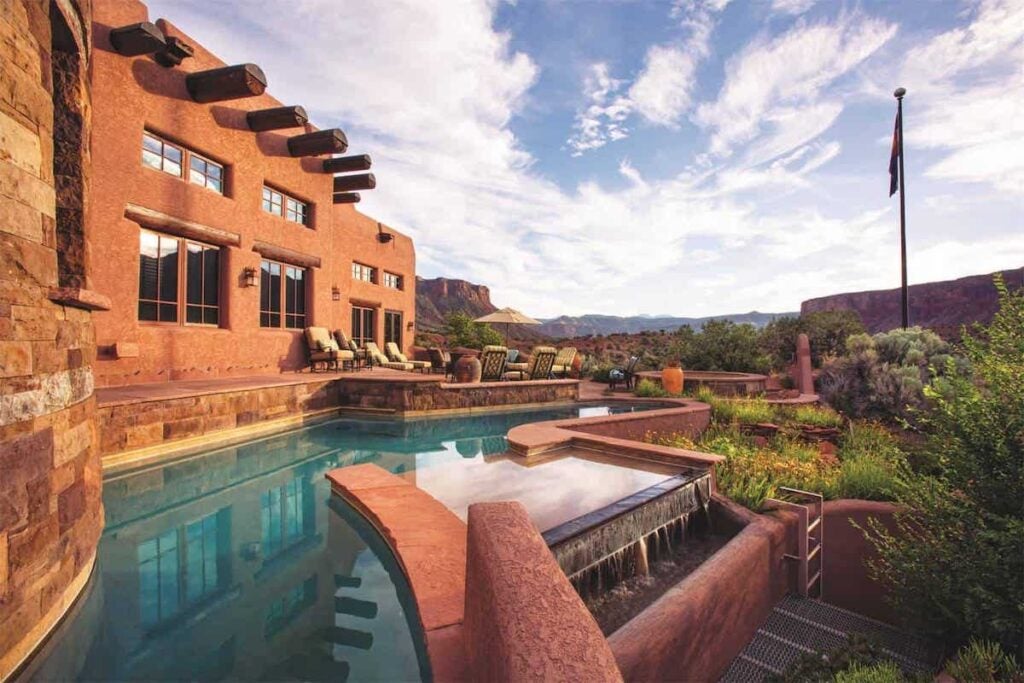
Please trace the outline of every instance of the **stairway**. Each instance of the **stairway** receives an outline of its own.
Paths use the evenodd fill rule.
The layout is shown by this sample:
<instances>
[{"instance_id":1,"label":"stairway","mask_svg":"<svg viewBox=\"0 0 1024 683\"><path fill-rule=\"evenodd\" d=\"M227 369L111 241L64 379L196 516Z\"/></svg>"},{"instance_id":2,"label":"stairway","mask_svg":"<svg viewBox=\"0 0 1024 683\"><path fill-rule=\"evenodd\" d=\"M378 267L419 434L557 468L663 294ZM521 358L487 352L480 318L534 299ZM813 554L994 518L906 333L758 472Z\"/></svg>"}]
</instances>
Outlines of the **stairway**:
<instances>
[{"instance_id":1,"label":"stairway","mask_svg":"<svg viewBox=\"0 0 1024 683\"><path fill-rule=\"evenodd\" d=\"M768 618L745 648L733 661L721 679L721 683L758 683L773 674L780 674L802 655L835 649L844 646L851 634L861 634L880 645L886 655L894 661L909 675L934 673L937 659L927 641L883 623L819 601L788 594L773 609Z\"/></svg>"}]
</instances>

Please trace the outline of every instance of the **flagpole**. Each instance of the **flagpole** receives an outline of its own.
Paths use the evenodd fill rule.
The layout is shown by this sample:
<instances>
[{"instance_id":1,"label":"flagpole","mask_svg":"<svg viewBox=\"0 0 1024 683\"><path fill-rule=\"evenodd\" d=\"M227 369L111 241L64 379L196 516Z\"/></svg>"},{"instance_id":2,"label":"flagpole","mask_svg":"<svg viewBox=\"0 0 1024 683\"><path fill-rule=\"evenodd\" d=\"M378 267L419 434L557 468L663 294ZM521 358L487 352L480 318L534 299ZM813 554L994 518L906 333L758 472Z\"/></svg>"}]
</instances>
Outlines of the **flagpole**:
<instances>
[{"instance_id":1,"label":"flagpole","mask_svg":"<svg viewBox=\"0 0 1024 683\"><path fill-rule=\"evenodd\" d=\"M903 134L902 101L907 89L900 87L893 92L898 104L897 118L898 122L898 154L899 176L900 215L901 280L901 300L902 328L907 330L909 323L909 306L907 274L906 229L905 195L904 155Z\"/></svg>"}]
</instances>

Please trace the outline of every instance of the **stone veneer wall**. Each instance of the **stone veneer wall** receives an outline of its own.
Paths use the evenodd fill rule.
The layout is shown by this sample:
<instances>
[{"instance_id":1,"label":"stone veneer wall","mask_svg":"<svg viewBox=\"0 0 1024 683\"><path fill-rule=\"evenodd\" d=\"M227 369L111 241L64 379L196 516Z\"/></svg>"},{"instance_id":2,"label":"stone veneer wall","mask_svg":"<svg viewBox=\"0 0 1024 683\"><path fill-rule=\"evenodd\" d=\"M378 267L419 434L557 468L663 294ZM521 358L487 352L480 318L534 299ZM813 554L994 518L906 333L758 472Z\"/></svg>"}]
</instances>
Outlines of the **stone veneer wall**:
<instances>
[{"instance_id":1,"label":"stone veneer wall","mask_svg":"<svg viewBox=\"0 0 1024 683\"><path fill-rule=\"evenodd\" d=\"M0 680L6 678L48 633L81 591L91 571L102 525L101 478L95 428L92 369L95 347L89 309L102 304L102 298L84 290L87 249L81 229L89 167L90 108L88 75L90 0L3 0L0 4L0 52L3 74L0 84Z\"/></svg>"},{"instance_id":2,"label":"stone veneer wall","mask_svg":"<svg viewBox=\"0 0 1024 683\"><path fill-rule=\"evenodd\" d=\"M443 384L426 381L413 383L382 382L378 380L353 378L344 380L340 392L341 406L392 411L402 413L413 413L444 410L461 410L530 404L576 401L579 396L579 382L575 380L563 380L512 382L492 382L473 384Z\"/></svg>"}]
</instances>

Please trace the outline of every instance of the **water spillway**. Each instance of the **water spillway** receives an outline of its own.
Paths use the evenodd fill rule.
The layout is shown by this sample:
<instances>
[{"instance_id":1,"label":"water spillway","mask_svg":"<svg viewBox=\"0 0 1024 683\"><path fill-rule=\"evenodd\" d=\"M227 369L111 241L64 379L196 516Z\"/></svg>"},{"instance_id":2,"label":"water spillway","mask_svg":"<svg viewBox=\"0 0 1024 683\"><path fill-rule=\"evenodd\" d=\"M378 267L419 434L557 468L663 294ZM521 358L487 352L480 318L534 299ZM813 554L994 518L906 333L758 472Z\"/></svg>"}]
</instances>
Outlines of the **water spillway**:
<instances>
[{"instance_id":1,"label":"water spillway","mask_svg":"<svg viewBox=\"0 0 1024 683\"><path fill-rule=\"evenodd\" d=\"M563 571L584 599L604 592L624 580L638 574L647 574L650 564L677 551L689 536L710 532L709 506L711 487L711 475L706 469L686 468L679 474L604 507L543 532L544 539Z\"/></svg>"}]
</instances>

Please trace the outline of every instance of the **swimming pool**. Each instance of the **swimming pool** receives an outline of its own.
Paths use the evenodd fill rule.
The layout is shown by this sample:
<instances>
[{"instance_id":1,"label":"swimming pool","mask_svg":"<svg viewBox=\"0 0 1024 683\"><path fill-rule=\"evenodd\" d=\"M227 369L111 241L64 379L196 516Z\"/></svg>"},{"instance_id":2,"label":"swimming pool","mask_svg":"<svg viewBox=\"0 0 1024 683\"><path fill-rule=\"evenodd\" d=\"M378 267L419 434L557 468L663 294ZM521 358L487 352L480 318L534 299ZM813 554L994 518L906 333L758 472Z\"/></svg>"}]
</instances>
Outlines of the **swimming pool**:
<instances>
[{"instance_id":1,"label":"swimming pool","mask_svg":"<svg viewBox=\"0 0 1024 683\"><path fill-rule=\"evenodd\" d=\"M463 516L469 501L534 497L540 513L555 521L602 500L584 499L568 485L586 473L586 484L598 476L610 486L604 497L666 477L670 472L658 466L628 468L586 453L558 457L535 469L548 474L521 489L509 488L510 472L524 466L504 456L507 430L522 423L658 408L662 406L589 406L406 421L340 419L104 480L106 526L99 548L96 574L87 595L26 673L33 680L421 680L426 662L407 586L388 549L365 521L332 495L323 474L336 467L371 462L413 481Z\"/></svg>"}]
</instances>

